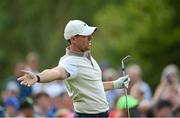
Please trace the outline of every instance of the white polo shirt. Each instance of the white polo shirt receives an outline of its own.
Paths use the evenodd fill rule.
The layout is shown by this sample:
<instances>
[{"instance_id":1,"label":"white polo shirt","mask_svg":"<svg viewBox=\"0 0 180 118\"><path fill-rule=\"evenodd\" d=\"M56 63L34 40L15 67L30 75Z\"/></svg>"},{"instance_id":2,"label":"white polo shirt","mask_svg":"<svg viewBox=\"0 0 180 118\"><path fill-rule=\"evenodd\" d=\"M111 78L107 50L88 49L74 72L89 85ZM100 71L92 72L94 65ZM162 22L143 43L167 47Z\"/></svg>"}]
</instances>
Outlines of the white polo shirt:
<instances>
[{"instance_id":1,"label":"white polo shirt","mask_svg":"<svg viewBox=\"0 0 180 118\"><path fill-rule=\"evenodd\" d=\"M71 96L73 100L74 109L76 112L83 113L95 114L107 111L109 108L104 89L102 80L102 76L100 68L96 61L92 58L92 56L86 56L91 54L88 52L83 54L79 54L74 52L69 51L71 50L66 49L66 55L63 56L60 60L58 66L60 67L64 67L67 72L70 73L70 77L64 80L69 96Z\"/></svg>"}]
</instances>

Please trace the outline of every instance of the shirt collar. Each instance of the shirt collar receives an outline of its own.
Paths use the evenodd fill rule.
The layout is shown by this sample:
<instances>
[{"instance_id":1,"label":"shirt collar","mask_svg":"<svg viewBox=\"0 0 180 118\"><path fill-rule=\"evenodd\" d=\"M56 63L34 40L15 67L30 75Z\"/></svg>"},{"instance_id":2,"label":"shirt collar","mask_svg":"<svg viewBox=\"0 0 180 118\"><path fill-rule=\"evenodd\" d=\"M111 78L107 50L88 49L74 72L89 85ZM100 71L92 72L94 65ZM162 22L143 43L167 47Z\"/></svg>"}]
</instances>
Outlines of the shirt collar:
<instances>
[{"instance_id":1,"label":"shirt collar","mask_svg":"<svg viewBox=\"0 0 180 118\"><path fill-rule=\"evenodd\" d=\"M68 46L66 49L66 54L69 55L75 56L86 57L90 56L90 50L83 52L78 52L70 50L70 48Z\"/></svg>"}]
</instances>

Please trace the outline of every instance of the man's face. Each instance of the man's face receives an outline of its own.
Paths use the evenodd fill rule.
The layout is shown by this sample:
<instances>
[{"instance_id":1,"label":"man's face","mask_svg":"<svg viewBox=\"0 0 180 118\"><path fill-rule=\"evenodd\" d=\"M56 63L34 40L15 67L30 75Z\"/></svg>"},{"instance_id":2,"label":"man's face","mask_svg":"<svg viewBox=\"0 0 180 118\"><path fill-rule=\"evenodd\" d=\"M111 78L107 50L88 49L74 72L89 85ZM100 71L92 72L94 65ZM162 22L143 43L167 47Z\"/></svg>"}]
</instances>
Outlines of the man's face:
<instances>
[{"instance_id":1,"label":"man's face","mask_svg":"<svg viewBox=\"0 0 180 118\"><path fill-rule=\"evenodd\" d=\"M74 44L79 51L84 52L90 49L91 45L91 43L92 35L88 36L84 36L79 35L75 36L74 43Z\"/></svg>"}]
</instances>

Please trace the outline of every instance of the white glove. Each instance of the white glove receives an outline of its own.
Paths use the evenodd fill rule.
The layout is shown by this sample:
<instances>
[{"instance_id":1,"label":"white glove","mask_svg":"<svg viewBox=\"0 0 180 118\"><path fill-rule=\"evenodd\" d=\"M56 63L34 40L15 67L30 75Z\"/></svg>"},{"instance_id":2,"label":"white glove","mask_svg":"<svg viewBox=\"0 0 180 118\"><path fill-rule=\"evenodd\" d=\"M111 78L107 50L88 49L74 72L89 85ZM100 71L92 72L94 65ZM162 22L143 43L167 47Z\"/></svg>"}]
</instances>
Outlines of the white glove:
<instances>
[{"instance_id":1,"label":"white glove","mask_svg":"<svg viewBox=\"0 0 180 118\"><path fill-rule=\"evenodd\" d=\"M23 71L25 74L25 75L17 79L19 82L20 80L20 84L23 85L30 87L31 85L35 84L38 80L37 75L30 71L23 70Z\"/></svg>"},{"instance_id":2,"label":"white glove","mask_svg":"<svg viewBox=\"0 0 180 118\"><path fill-rule=\"evenodd\" d=\"M129 75L126 75L126 76L118 78L117 80L113 81L114 88L116 89L120 89L126 87L124 88L128 88L128 87L130 80Z\"/></svg>"}]
</instances>

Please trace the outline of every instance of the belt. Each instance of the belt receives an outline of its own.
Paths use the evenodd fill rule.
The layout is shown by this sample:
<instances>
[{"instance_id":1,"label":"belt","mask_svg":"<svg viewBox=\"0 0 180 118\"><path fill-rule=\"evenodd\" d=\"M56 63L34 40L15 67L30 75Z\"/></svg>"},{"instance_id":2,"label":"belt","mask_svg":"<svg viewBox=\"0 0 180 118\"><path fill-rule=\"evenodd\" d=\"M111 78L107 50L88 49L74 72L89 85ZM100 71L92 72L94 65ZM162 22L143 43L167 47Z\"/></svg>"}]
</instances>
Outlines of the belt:
<instances>
[{"instance_id":1,"label":"belt","mask_svg":"<svg viewBox=\"0 0 180 118\"><path fill-rule=\"evenodd\" d=\"M100 117L107 118L109 114L109 112L107 111L105 112L103 112L95 114L91 114L83 113L75 112L74 118L80 118L85 117L83 118L90 117L94 117L92 118L98 117L96 118Z\"/></svg>"}]
</instances>

